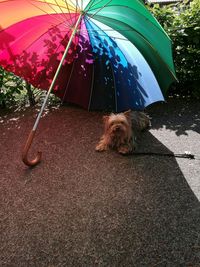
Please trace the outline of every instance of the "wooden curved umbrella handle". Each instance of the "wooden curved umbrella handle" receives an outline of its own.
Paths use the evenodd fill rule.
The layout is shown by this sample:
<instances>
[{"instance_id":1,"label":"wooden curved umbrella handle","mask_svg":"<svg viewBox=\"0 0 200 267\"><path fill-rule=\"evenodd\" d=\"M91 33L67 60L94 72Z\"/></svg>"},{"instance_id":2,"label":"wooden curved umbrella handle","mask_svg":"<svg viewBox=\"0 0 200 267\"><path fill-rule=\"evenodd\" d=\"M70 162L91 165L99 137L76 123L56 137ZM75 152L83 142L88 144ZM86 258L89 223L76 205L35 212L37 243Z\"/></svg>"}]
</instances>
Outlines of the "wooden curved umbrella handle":
<instances>
[{"instance_id":1,"label":"wooden curved umbrella handle","mask_svg":"<svg viewBox=\"0 0 200 267\"><path fill-rule=\"evenodd\" d=\"M36 157L32 160L29 160L28 157L28 153L32 143L33 139L35 135L36 131L32 130L31 131L29 135L23 150L22 153L22 161L28 166L32 167L36 165L41 161L42 153L43 152L38 152Z\"/></svg>"}]
</instances>

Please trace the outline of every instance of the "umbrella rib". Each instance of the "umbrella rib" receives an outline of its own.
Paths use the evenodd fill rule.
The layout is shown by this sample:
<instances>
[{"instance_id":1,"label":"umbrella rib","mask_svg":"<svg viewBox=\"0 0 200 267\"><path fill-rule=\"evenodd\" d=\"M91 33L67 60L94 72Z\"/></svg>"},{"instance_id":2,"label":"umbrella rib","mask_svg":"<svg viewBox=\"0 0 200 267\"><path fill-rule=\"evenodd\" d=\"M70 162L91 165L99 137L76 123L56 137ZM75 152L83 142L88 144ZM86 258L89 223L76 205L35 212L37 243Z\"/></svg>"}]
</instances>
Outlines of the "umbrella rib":
<instances>
[{"instance_id":1,"label":"umbrella rib","mask_svg":"<svg viewBox=\"0 0 200 267\"><path fill-rule=\"evenodd\" d=\"M118 40L123 40L129 42L131 42L126 38L125 37L123 38L121 37L109 36L110 38ZM102 37L106 35L97 34L99 35L97 36L102 36Z\"/></svg>"},{"instance_id":2,"label":"umbrella rib","mask_svg":"<svg viewBox=\"0 0 200 267\"><path fill-rule=\"evenodd\" d=\"M26 1L33 2L44 3L45 1L46 0L28 0ZM58 5L54 3L47 1L49 2L46 2L46 4L50 4L54 6L56 6ZM14 0L7 0L8 2L11 1L16 1ZM71 2L72 3L71 7L74 7L74 4ZM61 6L64 8L64 5ZM54 1L56 0L52 0Z\"/></svg>"},{"instance_id":3,"label":"umbrella rib","mask_svg":"<svg viewBox=\"0 0 200 267\"><path fill-rule=\"evenodd\" d=\"M94 86L94 64L91 66L93 67L92 72L92 80L91 84L90 97L88 106L88 110L89 110L91 105L92 97ZM92 43L91 40L89 33L87 32L88 33L88 37L90 41L90 43ZM86 29L87 27L87 25L85 21L84 21L85 25ZM85 20L85 18L83 19ZM93 56L93 53L92 54ZM94 60L94 57L93 58Z\"/></svg>"},{"instance_id":4,"label":"umbrella rib","mask_svg":"<svg viewBox=\"0 0 200 267\"><path fill-rule=\"evenodd\" d=\"M73 24L73 18L71 14L72 14L70 11L69 5L66 6L69 14L70 16L70 20L72 21L68 22L68 20L65 14L61 8L61 6L56 2L58 1L54 0L56 3L57 7L61 10L61 15L62 13L66 19L66 24L67 26L67 23L70 28ZM45 0L44 0L49 7L57 14L59 14L59 16L63 19L63 16L60 15L60 13L59 13L54 9L52 5L51 5Z\"/></svg>"},{"instance_id":5,"label":"umbrella rib","mask_svg":"<svg viewBox=\"0 0 200 267\"><path fill-rule=\"evenodd\" d=\"M88 107L88 110L90 110L91 103L92 99L92 95L94 87L94 63L92 66L92 77L91 88L90 93L91 91L90 96Z\"/></svg>"},{"instance_id":6,"label":"umbrella rib","mask_svg":"<svg viewBox=\"0 0 200 267\"><path fill-rule=\"evenodd\" d=\"M136 30L132 29L122 29L118 30L110 29L103 29L99 30L88 30L89 33L90 31L93 32L101 32L102 31L107 32L111 31L109 32L113 31L126 32L126 31L129 32L130 31L131 32ZM87 32L85 30L82 31Z\"/></svg>"},{"instance_id":7,"label":"umbrella rib","mask_svg":"<svg viewBox=\"0 0 200 267\"><path fill-rule=\"evenodd\" d=\"M67 0L64 1L67 9L69 13L71 21L73 21L71 18L71 14L69 6L67 2ZM70 25L70 24L69 23L69 25Z\"/></svg>"},{"instance_id":8,"label":"umbrella rib","mask_svg":"<svg viewBox=\"0 0 200 267\"><path fill-rule=\"evenodd\" d=\"M77 11L79 7L78 1L76 0L76 14L77 12ZM65 0L65 1L66 1L67 0Z\"/></svg>"},{"instance_id":9,"label":"umbrella rib","mask_svg":"<svg viewBox=\"0 0 200 267\"><path fill-rule=\"evenodd\" d=\"M111 0L109 0L106 4L99 9L93 14L91 16L87 13L89 12L87 10L86 13L88 18L85 19L88 21L90 20L103 9L111 2L113 1Z\"/></svg>"},{"instance_id":10,"label":"umbrella rib","mask_svg":"<svg viewBox=\"0 0 200 267\"><path fill-rule=\"evenodd\" d=\"M115 111L116 113L118 109L117 96L116 87L116 83L115 76L112 64L112 63L109 59L110 63L110 64L113 75L114 90L115 94Z\"/></svg>"},{"instance_id":11,"label":"umbrella rib","mask_svg":"<svg viewBox=\"0 0 200 267\"><path fill-rule=\"evenodd\" d=\"M63 20L63 16L60 15L60 13L59 13L54 9L52 5L51 5L45 0L44 1L57 15L58 13L60 18L61 17ZM65 21L68 23L68 26L71 26L70 22L69 24L68 21ZM69 12L70 14L70 18L72 22L71 16L71 12ZM59 9L61 8L57 5L59 8ZM55 1L56 1L57 0L55 0Z\"/></svg>"},{"instance_id":12,"label":"umbrella rib","mask_svg":"<svg viewBox=\"0 0 200 267\"><path fill-rule=\"evenodd\" d=\"M115 95L115 112L117 112L118 108L117 95L116 88L117 90L116 83L115 75L112 63L110 60L111 59L109 59L112 72L113 76L114 89ZM107 36L109 37L108 34Z\"/></svg>"},{"instance_id":13,"label":"umbrella rib","mask_svg":"<svg viewBox=\"0 0 200 267\"><path fill-rule=\"evenodd\" d=\"M34 6L46 14L52 17L53 18L55 19L53 20L59 21L57 22L63 23L68 27L70 27L70 24L66 23L66 21L63 22L63 18L62 16L62 20L54 17L53 14L48 13L48 12L43 9L32 3L29 3ZM57 15L57 12L56 13Z\"/></svg>"},{"instance_id":14,"label":"umbrella rib","mask_svg":"<svg viewBox=\"0 0 200 267\"><path fill-rule=\"evenodd\" d=\"M91 0L89 4L88 2L89 7L87 6L85 7L88 9L85 10L86 14L88 10L92 7L94 0ZM101 1L102 1L103 0L101 0ZM87 8L87 7L88 7L89 8Z\"/></svg>"},{"instance_id":15,"label":"umbrella rib","mask_svg":"<svg viewBox=\"0 0 200 267\"><path fill-rule=\"evenodd\" d=\"M75 9L76 7L76 14L79 8L80 11L80 7L78 1L78 0L76 0L76 4ZM65 3L67 7L69 6L67 2L67 0L64 0ZM74 3L70 0L69 1L74 7ZM68 8L68 10L69 10L69 9ZM70 11L69 12L70 14Z\"/></svg>"},{"instance_id":16,"label":"umbrella rib","mask_svg":"<svg viewBox=\"0 0 200 267\"><path fill-rule=\"evenodd\" d=\"M63 95L61 103L63 104L64 100L68 90L69 85L72 75L72 74L74 70L76 58L75 60L74 58L72 68L71 69L69 78L65 89L64 95ZM78 39L79 38L80 34L80 29L78 32L79 37L78 35Z\"/></svg>"},{"instance_id":17,"label":"umbrella rib","mask_svg":"<svg viewBox=\"0 0 200 267\"><path fill-rule=\"evenodd\" d=\"M66 13L64 13L61 7L57 2L57 0L54 0L61 11L61 12L67 20Z\"/></svg>"},{"instance_id":18,"label":"umbrella rib","mask_svg":"<svg viewBox=\"0 0 200 267\"><path fill-rule=\"evenodd\" d=\"M74 70L75 62L77 60L74 59L70 74L67 84L65 90L64 95L63 95L61 103L63 104L65 98L68 90L69 85L72 75L72 74Z\"/></svg>"},{"instance_id":19,"label":"umbrella rib","mask_svg":"<svg viewBox=\"0 0 200 267\"><path fill-rule=\"evenodd\" d=\"M85 11L87 12L92 8L96 6L98 4L104 0L99 0L98 2L93 5L93 2L96 0L92 0L89 4L89 5L86 6L87 10ZM92 4L91 5L91 3L92 3Z\"/></svg>"},{"instance_id":20,"label":"umbrella rib","mask_svg":"<svg viewBox=\"0 0 200 267\"><path fill-rule=\"evenodd\" d=\"M80 7L77 0L76 1L76 6L77 4L80 10ZM74 3L70 0L69 1L74 7ZM66 2L68 0L64 0L66 4ZM67 3L67 5L68 5L68 4Z\"/></svg>"},{"instance_id":21,"label":"umbrella rib","mask_svg":"<svg viewBox=\"0 0 200 267\"><path fill-rule=\"evenodd\" d=\"M113 31L119 32L117 30L113 30L109 29L110 30L104 29L100 30L87 30L89 31L83 30L83 32L100 32L104 31L105 33L108 32L115 32ZM120 37L110 36L110 38L115 39L127 41L131 42L125 37L124 38ZM102 37L106 35L104 34L98 34L98 36L102 36ZM133 31L135 30L131 30L129 31ZM124 31L126 31L125 29ZM121 30L120 31L121 33Z\"/></svg>"},{"instance_id":22,"label":"umbrella rib","mask_svg":"<svg viewBox=\"0 0 200 267\"><path fill-rule=\"evenodd\" d=\"M83 32L103 32L101 31L108 32L112 32L116 31L120 33L123 32L133 32L137 30L133 29L121 29L117 30L111 29L102 29L98 30L94 29L96 30L88 29L90 30L85 31L87 30L83 30ZM129 41L125 36L125 38L115 37L110 36L111 38L116 39L124 40ZM105 35L99 34L97 35L102 36L103 36ZM88 19L87 21L89 21Z\"/></svg>"}]
</instances>

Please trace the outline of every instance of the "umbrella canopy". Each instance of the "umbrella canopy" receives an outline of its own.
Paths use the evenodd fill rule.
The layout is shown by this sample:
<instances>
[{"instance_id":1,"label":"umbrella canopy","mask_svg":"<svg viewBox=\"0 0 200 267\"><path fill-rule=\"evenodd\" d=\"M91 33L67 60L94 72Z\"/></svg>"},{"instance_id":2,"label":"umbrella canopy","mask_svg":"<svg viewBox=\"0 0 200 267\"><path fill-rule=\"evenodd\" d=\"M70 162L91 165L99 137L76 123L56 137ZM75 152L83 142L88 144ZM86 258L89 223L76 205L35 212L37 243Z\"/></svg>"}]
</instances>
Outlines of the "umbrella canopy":
<instances>
[{"instance_id":1,"label":"umbrella canopy","mask_svg":"<svg viewBox=\"0 0 200 267\"><path fill-rule=\"evenodd\" d=\"M155 18L149 12L141 0L43 0L14 0L10 1L0 0L1 15L0 20L0 65L19 76L23 78L36 87L47 90L51 84L66 47L68 45L66 56L61 65L53 87L53 92L65 102L71 102L88 109L122 111L130 108L140 110L155 102L164 100L163 95L175 79L175 72L172 58L171 41Z\"/></svg>"}]
</instances>

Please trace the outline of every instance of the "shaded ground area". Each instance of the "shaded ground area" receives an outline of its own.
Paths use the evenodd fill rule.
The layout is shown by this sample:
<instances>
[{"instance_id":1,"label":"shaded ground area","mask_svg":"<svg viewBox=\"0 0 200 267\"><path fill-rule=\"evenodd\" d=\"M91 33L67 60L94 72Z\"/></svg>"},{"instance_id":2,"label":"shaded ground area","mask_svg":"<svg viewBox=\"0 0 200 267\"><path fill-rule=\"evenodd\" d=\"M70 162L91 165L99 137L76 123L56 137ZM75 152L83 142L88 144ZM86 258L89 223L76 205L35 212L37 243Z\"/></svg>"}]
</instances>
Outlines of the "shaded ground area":
<instances>
[{"instance_id":1,"label":"shaded ground area","mask_svg":"<svg viewBox=\"0 0 200 267\"><path fill-rule=\"evenodd\" d=\"M30 169L23 165L20 159L21 148L34 122L35 111L29 110L22 113L11 114L0 118L0 148L1 152L0 169L0 267L31 266L45 267L70 266L160 266L182 266L195 267L200 266L200 206L197 198L199 190L199 171L200 163L198 159L194 160L169 158L156 156L132 156L124 157L113 152L97 153L94 148L102 132L101 113L89 112L73 107L63 107L58 110L51 111L41 121L31 155L39 149L43 150L43 161L36 168ZM200 114L199 103L178 102L165 105L157 105L148 109L152 119L152 129L143 135L139 148L142 151L170 152L183 153L189 147L190 152L200 155L199 138L200 128L199 124Z\"/></svg>"}]
</instances>

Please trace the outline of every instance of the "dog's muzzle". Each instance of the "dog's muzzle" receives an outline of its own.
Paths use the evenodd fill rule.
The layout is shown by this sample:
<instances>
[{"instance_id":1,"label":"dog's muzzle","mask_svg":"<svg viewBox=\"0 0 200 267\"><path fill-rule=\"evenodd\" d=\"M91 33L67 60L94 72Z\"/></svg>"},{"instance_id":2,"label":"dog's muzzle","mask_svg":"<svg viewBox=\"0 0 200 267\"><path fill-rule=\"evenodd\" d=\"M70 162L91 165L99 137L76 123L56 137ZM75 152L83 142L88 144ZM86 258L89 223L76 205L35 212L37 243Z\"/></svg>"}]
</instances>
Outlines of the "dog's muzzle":
<instances>
[{"instance_id":1,"label":"dog's muzzle","mask_svg":"<svg viewBox=\"0 0 200 267\"><path fill-rule=\"evenodd\" d=\"M124 131L122 127L119 125L115 125L117 126L113 127L112 131L115 132L123 132Z\"/></svg>"}]
</instances>

